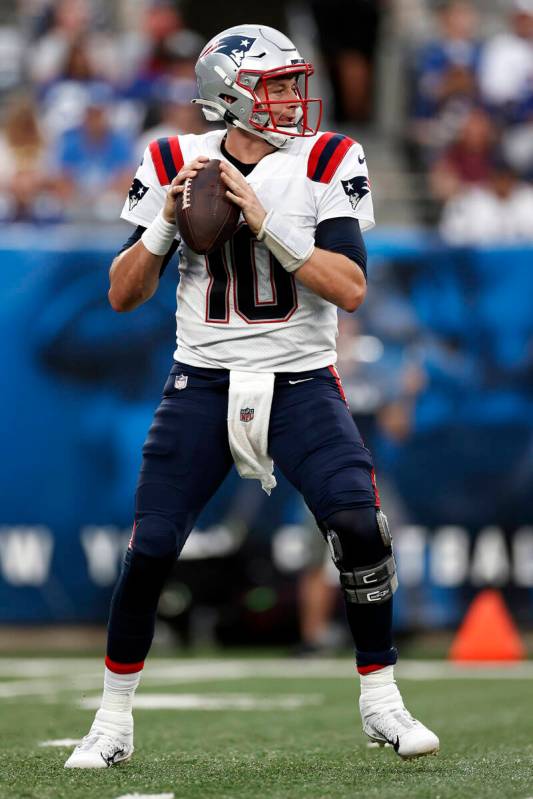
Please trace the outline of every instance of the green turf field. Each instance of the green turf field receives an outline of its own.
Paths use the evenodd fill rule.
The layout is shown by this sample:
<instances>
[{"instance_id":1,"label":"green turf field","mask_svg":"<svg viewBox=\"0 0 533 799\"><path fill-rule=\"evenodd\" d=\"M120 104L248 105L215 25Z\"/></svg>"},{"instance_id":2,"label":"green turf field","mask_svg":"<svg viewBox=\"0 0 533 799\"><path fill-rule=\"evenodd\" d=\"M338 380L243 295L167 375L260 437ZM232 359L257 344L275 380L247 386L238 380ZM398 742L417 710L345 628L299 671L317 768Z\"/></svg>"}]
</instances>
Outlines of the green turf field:
<instances>
[{"instance_id":1,"label":"green turf field","mask_svg":"<svg viewBox=\"0 0 533 799\"><path fill-rule=\"evenodd\" d=\"M81 737L87 731L94 712L78 703L93 704L99 693L101 664L96 659L58 660L0 659L0 799L115 799L124 795L174 793L175 798L326 799L337 797L359 797L366 799L528 799L533 796L533 666L525 663L516 671L484 672L479 679L471 670L466 677L442 663L404 663L401 687L408 707L441 736L440 755L403 763L391 749L368 750L355 709L356 684L349 661L201 660L151 660L139 695L143 702L155 700L166 709L136 709L136 751L131 762L103 771L66 771L62 767L71 747L41 746L42 741Z\"/></svg>"}]
</instances>

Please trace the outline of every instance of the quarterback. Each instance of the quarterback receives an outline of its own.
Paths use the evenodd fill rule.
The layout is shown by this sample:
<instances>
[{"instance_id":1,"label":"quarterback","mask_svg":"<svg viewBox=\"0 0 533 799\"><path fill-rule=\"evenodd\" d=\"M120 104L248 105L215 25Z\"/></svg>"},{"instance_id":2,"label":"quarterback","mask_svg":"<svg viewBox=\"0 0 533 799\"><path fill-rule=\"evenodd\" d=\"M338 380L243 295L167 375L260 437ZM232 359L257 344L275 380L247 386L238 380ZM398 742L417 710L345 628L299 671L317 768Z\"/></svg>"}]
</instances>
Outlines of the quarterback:
<instances>
[{"instance_id":1,"label":"quarterback","mask_svg":"<svg viewBox=\"0 0 533 799\"><path fill-rule=\"evenodd\" d=\"M207 120L225 124L202 135L181 135L151 142L133 181L122 215L136 228L111 265L109 299L116 312L130 311L150 299L167 264L179 248L179 283L177 293L177 346L171 371L143 449L143 460L136 492L133 532L111 605L102 702L90 730L65 763L67 768L104 768L129 758L133 752L133 699L152 640L159 595L199 514L235 463L241 477L258 479L269 494L274 488L273 461L302 494L326 540L339 573L361 686L360 707L364 732L378 744L390 743L403 759L438 752L439 738L407 712L393 675L397 655L391 637L392 605L397 583L391 536L380 504L371 457L348 410L336 364L337 307L353 313L364 300L366 290L366 250L361 233L375 224L366 161L362 146L343 135L320 131L321 101L308 96L308 81L313 70L285 35L262 25L241 25L222 32L206 45L196 65L200 103ZM227 197L241 209L240 223L229 242L208 255L198 255L181 240L176 223L176 203L210 159L218 159Z\"/></svg>"}]
</instances>

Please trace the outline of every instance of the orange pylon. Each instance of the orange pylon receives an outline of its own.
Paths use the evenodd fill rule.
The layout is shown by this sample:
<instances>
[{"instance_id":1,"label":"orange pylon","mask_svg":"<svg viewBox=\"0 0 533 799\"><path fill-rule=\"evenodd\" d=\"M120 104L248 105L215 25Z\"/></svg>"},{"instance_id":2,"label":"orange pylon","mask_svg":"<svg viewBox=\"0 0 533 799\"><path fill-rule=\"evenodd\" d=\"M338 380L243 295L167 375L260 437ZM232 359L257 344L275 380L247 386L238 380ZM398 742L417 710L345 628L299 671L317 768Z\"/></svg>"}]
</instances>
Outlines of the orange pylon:
<instances>
[{"instance_id":1,"label":"orange pylon","mask_svg":"<svg viewBox=\"0 0 533 799\"><path fill-rule=\"evenodd\" d=\"M449 654L450 659L456 661L516 661L526 658L526 650L517 628L507 608L500 591L493 589L483 589L473 600L452 643Z\"/></svg>"}]
</instances>

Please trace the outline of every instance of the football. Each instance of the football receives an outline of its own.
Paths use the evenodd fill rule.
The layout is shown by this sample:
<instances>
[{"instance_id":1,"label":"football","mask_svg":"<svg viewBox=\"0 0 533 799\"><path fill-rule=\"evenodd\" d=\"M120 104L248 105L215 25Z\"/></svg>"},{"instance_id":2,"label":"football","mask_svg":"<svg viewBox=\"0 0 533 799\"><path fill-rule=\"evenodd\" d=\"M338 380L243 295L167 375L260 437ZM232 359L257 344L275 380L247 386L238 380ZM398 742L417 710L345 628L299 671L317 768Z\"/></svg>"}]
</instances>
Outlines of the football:
<instances>
[{"instance_id":1,"label":"football","mask_svg":"<svg viewBox=\"0 0 533 799\"><path fill-rule=\"evenodd\" d=\"M238 224L241 209L226 197L226 187L220 175L220 160L212 159L197 173L196 177L187 179L184 184L184 190L178 197L176 208L176 220L181 235L186 244L197 254L208 254L222 246L234 233Z\"/></svg>"}]
</instances>

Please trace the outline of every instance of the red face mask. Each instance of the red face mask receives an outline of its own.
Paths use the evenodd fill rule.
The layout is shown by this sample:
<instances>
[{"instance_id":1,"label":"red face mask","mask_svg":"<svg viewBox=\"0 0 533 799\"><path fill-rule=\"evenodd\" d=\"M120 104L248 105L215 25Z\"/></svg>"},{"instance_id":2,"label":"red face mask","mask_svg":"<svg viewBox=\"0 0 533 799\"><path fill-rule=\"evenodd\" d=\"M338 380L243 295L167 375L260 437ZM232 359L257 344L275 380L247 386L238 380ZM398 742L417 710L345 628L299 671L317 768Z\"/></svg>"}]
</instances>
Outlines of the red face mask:
<instances>
[{"instance_id":1,"label":"red face mask","mask_svg":"<svg viewBox=\"0 0 533 799\"><path fill-rule=\"evenodd\" d=\"M308 86L309 78L315 71L310 63L302 63L291 67L281 67L267 71L254 70L239 71L236 81L237 85L246 90L252 95L254 103L248 123L258 131L287 134L287 127L291 130L289 136L294 137L305 137L314 136L319 129L322 116L322 99L308 97ZM269 95L268 86L268 81L296 77L303 81L303 87L297 84L297 91L294 97L289 100L275 100ZM286 110L291 121L281 124L275 120L275 112ZM258 91L265 96L260 98ZM309 118L314 115L314 122Z\"/></svg>"}]
</instances>

